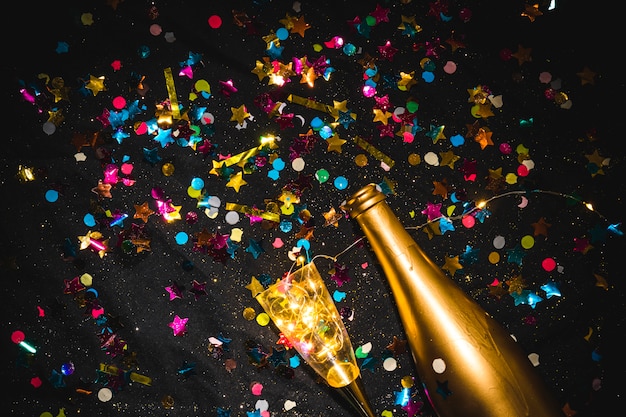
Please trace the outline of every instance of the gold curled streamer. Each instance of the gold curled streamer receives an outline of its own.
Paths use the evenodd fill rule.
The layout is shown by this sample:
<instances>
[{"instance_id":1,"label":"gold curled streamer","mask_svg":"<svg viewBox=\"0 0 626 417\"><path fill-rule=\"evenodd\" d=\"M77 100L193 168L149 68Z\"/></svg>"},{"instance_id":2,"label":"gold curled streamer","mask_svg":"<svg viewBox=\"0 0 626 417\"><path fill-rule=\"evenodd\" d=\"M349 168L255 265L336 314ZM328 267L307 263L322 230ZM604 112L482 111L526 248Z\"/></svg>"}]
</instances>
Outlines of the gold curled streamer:
<instances>
[{"instance_id":1,"label":"gold curled streamer","mask_svg":"<svg viewBox=\"0 0 626 417\"><path fill-rule=\"evenodd\" d=\"M135 372L130 372L129 377L131 381L140 383L147 386L150 386L152 382L151 378L144 375L139 374ZM124 372L126 372L113 365L109 365L101 363L99 367L100 371L110 375L117 376Z\"/></svg>"},{"instance_id":2,"label":"gold curled streamer","mask_svg":"<svg viewBox=\"0 0 626 417\"><path fill-rule=\"evenodd\" d=\"M226 167L237 164L243 160L245 160L258 154L263 147L262 145L257 147L253 148L232 156L224 160L223 159L223 163Z\"/></svg>"},{"instance_id":3,"label":"gold curled streamer","mask_svg":"<svg viewBox=\"0 0 626 417\"><path fill-rule=\"evenodd\" d=\"M296 95L290 94L287 99L288 101L313 109L325 112L331 115L335 112L332 106L317 102L317 101L302 97Z\"/></svg>"},{"instance_id":4,"label":"gold curled streamer","mask_svg":"<svg viewBox=\"0 0 626 417\"><path fill-rule=\"evenodd\" d=\"M385 154L369 143L358 136L355 136L353 139L356 144L378 160L383 162L391 168L395 165L395 161Z\"/></svg>"},{"instance_id":5,"label":"gold curled streamer","mask_svg":"<svg viewBox=\"0 0 626 417\"><path fill-rule=\"evenodd\" d=\"M179 104L177 98L175 86L171 68L164 68L164 72L169 99L173 118L178 120L180 117L180 109Z\"/></svg>"},{"instance_id":6,"label":"gold curled streamer","mask_svg":"<svg viewBox=\"0 0 626 417\"><path fill-rule=\"evenodd\" d=\"M235 211L246 214L262 218L276 223L280 222L280 214L264 211L244 205L239 204L235 203L231 203L227 202L225 205L225 209L231 211Z\"/></svg>"}]
</instances>

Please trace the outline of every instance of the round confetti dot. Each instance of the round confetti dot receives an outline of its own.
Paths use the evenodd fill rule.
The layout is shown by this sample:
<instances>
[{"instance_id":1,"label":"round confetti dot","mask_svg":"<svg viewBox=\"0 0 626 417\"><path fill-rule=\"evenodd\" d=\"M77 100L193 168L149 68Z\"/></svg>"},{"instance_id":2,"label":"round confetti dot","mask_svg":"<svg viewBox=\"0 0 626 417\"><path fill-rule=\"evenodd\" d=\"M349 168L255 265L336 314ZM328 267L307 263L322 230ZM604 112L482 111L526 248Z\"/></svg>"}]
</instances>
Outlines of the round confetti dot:
<instances>
[{"instance_id":1,"label":"round confetti dot","mask_svg":"<svg viewBox=\"0 0 626 417\"><path fill-rule=\"evenodd\" d=\"M253 320L255 318L256 314L255 310L251 307L248 307L244 309L242 314L244 318L245 319L249 321Z\"/></svg>"},{"instance_id":2,"label":"round confetti dot","mask_svg":"<svg viewBox=\"0 0 626 417\"><path fill-rule=\"evenodd\" d=\"M443 68L444 72L445 72L448 74L452 74L456 72L457 68L457 66L455 62L451 61L447 61Z\"/></svg>"},{"instance_id":3,"label":"round confetti dot","mask_svg":"<svg viewBox=\"0 0 626 417\"><path fill-rule=\"evenodd\" d=\"M409 153L408 160L409 164L413 166L417 165L421 163L421 159L420 155L415 153L411 153L410 155Z\"/></svg>"},{"instance_id":4,"label":"round confetti dot","mask_svg":"<svg viewBox=\"0 0 626 417\"><path fill-rule=\"evenodd\" d=\"M325 183L329 178L329 172L325 169L321 169L317 171L315 175L317 180L321 183Z\"/></svg>"},{"instance_id":5,"label":"round confetti dot","mask_svg":"<svg viewBox=\"0 0 626 417\"><path fill-rule=\"evenodd\" d=\"M334 185L338 190L342 190L346 189L348 185L348 179L342 176L337 176L334 181Z\"/></svg>"},{"instance_id":6,"label":"round confetti dot","mask_svg":"<svg viewBox=\"0 0 626 417\"><path fill-rule=\"evenodd\" d=\"M25 335L22 331L18 330L17 330L13 332L11 336L11 340L16 344L18 344L21 342L25 340Z\"/></svg>"},{"instance_id":7,"label":"round confetti dot","mask_svg":"<svg viewBox=\"0 0 626 417\"><path fill-rule=\"evenodd\" d=\"M440 374L446 371L446 364L444 360L440 358L436 358L438 359L433 360L432 365L433 370L437 373Z\"/></svg>"},{"instance_id":8,"label":"round confetti dot","mask_svg":"<svg viewBox=\"0 0 626 417\"><path fill-rule=\"evenodd\" d=\"M345 55L350 56L352 56L356 54L357 49L355 45L351 43L347 43L342 49Z\"/></svg>"},{"instance_id":9,"label":"round confetti dot","mask_svg":"<svg viewBox=\"0 0 626 417\"><path fill-rule=\"evenodd\" d=\"M468 215L463 217L462 222L463 226L467 228L472 228L475 224L475 217L470 215Z\"/></svg>"},{"instance_id":10,"label":"round confetti dot","mask_svg":"<svg viewBox=\"0 0 626 417\"><path fill-rule=\"evenodd\" d=\"M500 236L496 236L493 241L493 246L497 249L502 249L505 245L506 243L506 239L502 236L498 235Z\"/></svg>"},{"instance_id":11,"label":"round confetti dot","mask_svg":"<svg viewBox=\"0 0 626 417\"><path fill-rule=\"evenodd\" d=\"M39 417L53 417L53 414L49 412L46 411L46 412L41 413Z\"/></svg>"},{"instance_id":12,"label":"round confetti dot","mask_svg":"<svg viewBox=\"0 0 626 417\"><path fill-rule=\"evenodd\" d=\"M71 362L67 362L69 363L62 364L61 367L61 373L66 376L71 375L74 373L75 368L73 363Z\"/></svg>"},{"instance_id":13,"label":"round confetti dot","mask_svg":"<svg viewBox=\"0 0 626 417\"><path fill-rule=\"evenodd\" d=\"M80 276L80 281L83 285L88 287L92 285L93 281L93 276L87 273L85 273Z\"/></svg>"},{"instance_id":14,"label":"round confetti dot","mask_svg":"<svg viewBox=\"0 0 626 417\"><path fill-rule=\"evenodd\" d=\"M173 164L169 163L164 163L161 169L163 175L168 176L174 175L173 174L175 169Z\"/></svg>"},{"instance_id":15,"label":"round confetti dot","mask_svg":"<svg viewBox=\"0 0 626 417\"><path fill-rule=\"evenodd\" d=\"M522 165L526 167L528 170L529 171L533 169L535 165L534 161L530 159L527 159L522 162Z\"/></svg>"},{"instance_id":16,"label":"round confetti dot","mask_svg":"<svg viewBox=\"0 0 626 417\"><path fill-rule=\"evenodd\" d=\"M471 107L470 111L473 117L479 119L483 118L482 117L480 113L480 107L479 105L475 105Z\"/></svg>"},{"instance_id":17,"label":"round confetti dot","mask_svg":"<svg viewBox=\"0 0 626 417\"><path fill-rule=\"evenodd\" d=\"M360 167L363 167L367 165L368 161L367 156L363 154L360 154L355 157L355 164Z\"/></svg>"},{"instance_id":18,"label":"round confetti dot","mask_svg":"<svg viewBox=\"0 0 626 417\"><path fill-rule=\"evenodd\" d=\"M152 24L149 29L151 35L155 36L159 36L162 32L162 27L158 24Z\"/></svg>"},{"instance_id":19,"label":"round confetti dot","mask_svg":"<svg viewBox=\"0 0 626 417\"><path fill-rule=\"evenodd\" d=\"M517 183L517 175L511 173L507 173L509 174L506 174L505 179L506 183L511 185Z\"/></svg>"},{"instance_id":20,"label":"round confetti dot","mask_svg":"<svg viewBox=\"0 0 626 417\"><path fill-rule=\"evenodd\" d=\"M488 255L488 259L491 264L497 264L500 260L500 254L497 252L493 251Z\"/></svg>"},{"instance_id":21,"label":"round confetti dot","mask_svg":"<svg viewBox=\"0 0 626 417\"><path fill-rule=\"evenodd\" d=\"M553 271L556 267L556 261L552 258L545 258L542 262L542 266L545 271L549 272Z\"/></svg>"},{"instance_id":22,"label":"round confetti dot","mask_svg":"<svg viewBox=\"0 0 626 417\"><path fill-rule=\"evenodd\" d=\"M257 323L262 326L266 326L268 325L270 321L270 316L265 313L260 313L256 318Z\"/></svg>"},{"instance_id":23,"label":"round confetti dot","mask_svg":"<svg viewBox=\"0 0 626 417\"><path fill-rule=\"evenodd\" d=\"M195 189L196 190L201 190L203 189L205 184L203 179L196 177L191 180L191 187Z\"/></svg>"},{"instance_id":24,"label":"round confetti dot","mask_svg":"<svg viewBox=\"0 0 626 417\"><path fill-rule=\"evenodd\" d=\"M87 213L83 218L83 222L86 226L90 227L94 227L96 225L96 221L94 217L91 213Z\"/></svg>"},{"instance_id":25,"label":"round confetti dot","mask_svg":"<svg viewBox=\"0 0 626 417\"><path fill-rule=\"evenodd\" d=\"M219 197L215 196L211 196L208 200L208 204L213 207L220 207L221 205L221 200Z\"/></svg>"},{"instance_id":26,"label":"round confetti dot","mask_svg":"<svg viewBox=\"0 0 626 417\"><path fill-rule=\"evenodd\" d=\"M534 237L530 235L525 235L527 236L522 237L521 242L522 247L525 249L529 249L533 247L535 242L535 241Z\"/></svg>"},{"instance_id":27,"label":"round confetti dot","mask_svg":"<svg viewBox=\"0 0 626 417\"><path fill-rule=\"evenodd\" d=\"M208 125L213 124L215 119L213 114L211 113L206 112L202 115L201 119L201 123L205 125Z\"/></svg>"},{"instance_id":28,"label":"round confetti dot","mask_svg":"<svg viewBox=\"0 0 626 417\"><path fill-rule=\"evenodd\" d=\"M30 384L35 388L38 388L42 386L43 382L39 377L34 377L30 380ZM47 412L45 412L40 415L40 416L47 417L53 417L51 413Z\"/></svg>"},{"instance_id":29,"label":"round confetti dot","mask_svg":"<svg viewBox=\"0 0 626 417\"><path fill-rule=\"evenodd\" d=\"M123 163L121 166L121 172L125 175L130 175L132 172L134 168L133 164L129 163Z\"/></svg>"},{"instance_id":30,"label":"round confetti dot","mask_svg":"<svg viewBox=\"0 0 626 417\"><path fill-rule=\"evenodd\" d=\"M233 225L238 223L240 219L239 213L235 211L228 211L225 216L225 220L228 224Z\"/></svg>"},{"instance_id":31,"label":"round confetti dot","mask_svg":"<svg viewBox=\"0 0 626 417\"><path fill-rule=\"evenodd\" d=\"M112 104L115 109L119 110L123 109L126 105L126 100L125 98L121 96L117 96L112 100Z\"/></svg>"},{"instance_id":32,"label":"round confetti dot","mask_svg":"<svg viewBox=\"0 0 626 417\"><path fill-rule=\"evenodd\" d=\"M504 142L499 145L499 149L502 154L507 155L511 154L512 150L511 144Z\"/></svg>"},{"instance_id":33,"label":"round confetti dot","mask_svg":"<svg viewBox=\"0 0 626 417\"><path fill-rule=\"evenodd\" d=\"M300 172L304 170L305 166L305 162L303 158L298 157L293 160L291 166L292 164L292 169L297 172Z\"/></svg>"},{"instance_id":34,"label":"round confetti dot","mask_svg":"<svg viewBox=\"0 0 626 417\"><path fill-rule=\"evenodd\" d=\"M365 19L366 24L371 27L375 26L377 22L376 18L374 16L368 15Z\"/></svg>"},{"instance_id":35,"label":"round confetti dot","mask_svg":"<svg viewBox=\"0 0 626 417\"><path fill-rule=\"evenodd\" d=\"M375 87L369 85L365 85L362 89L362 92L364 96L370 98L376 95L376 91Z\"/></svg>"},{"instance_id":36,"label":"round confetti dot","mask_svg":"<svg viewBox=\"0 0 626 417\"><path fill-rule=\"evenodd\" d=\"M319 117L315 117L311 120L310 125L313 130L317 131L322 128L322 127L324 124L322 120Z\"/></svg>"},{"instance_id":37,"label":"round confetti dot","mask_svg":"<svg viewBox=\"0 0 626 417\"><path fill-rule=\"evenodd\" d=\"M406 109L410 112L408 113L414 113L418 110L419 106L419 104L415 101L411 101L408 101L406 105Z\"/></svg>"},{"instance_id":38,"label":"round confetti dot","mask_svg":"<svg viewBox=\"0 0 626 417\"><path fill-rule=\"evenodd\" d=\"M44 123L42 127L44 132L49 135L51 135L56 131L56 127L54 123L48 121Z\"/></svg>"},{"instance_id":39,"label":"round confetti dot","mask_svg":"<svg viewBox=\"0 0 626 417\"><path fill-rule=\"evenodd\" d=\"M220 28L222 24L222 20L220 16L216 15L213 15L209 17L208 22L209 26L214 29Z\"/></svg>"},{"instance_id":40,"label":"round confetti dot","mask_svg":"<svg viewBox=\"0 0 626 417\"><path fill-rule=\"evenodd\" d=\"M412 388L414 385L414 378L411 376L404 376L401 380L401 384L403 388Z\"/></svg>"},{"instance_id":41,"label":"round confetti dot","mask_svg":"<svg viewBox=\"0 0 626 417\"><path fill-rule=\"evenodd\" d=\"M547 72L541 72L539 76L539 79L541 83L547 84L551 82L552 78L552 77L551 73Z\"/></svg>"},{"instance_id":42,"label":"round confetti dot","mask_svg":"<svg viewBox=\"0 0 626 417\"><path fill-rule=\"evenodd\" d=\"M525 165L522 164L518 166L517 170L517 174L522 177L524 177L528 175L529 174L529 170L528 169Z\"/></svg>"},{"instance_id":43,"label":"round confetti dot","mask_svg":"<svg viewBox=\"0 0 626 417\"><path fill-rule=\"evenodd\" d=\"M439 166L439 158L437 154L433 152L429 152L425 154L424 158L425 162L432 166Z\"/></svg>"},{"instance_id":44,"label":"round confetti dot","mask_svg":"<svg viewBox=\"0 0 626 417\"><path fill-rule=\"evenodd\" d=\"M58 200L59 194L56 190L49 190L45 193L45 197L48 202L55 202Z\"/></svg>"},{"instance_id":45,"label":"round confetti dot","mask_svg":"<svg viewBox=\"0 0 626 417\"><path fill-rule=\"evenodd\" d=\"M178 232L175 237L176 243L180 245L183 245L187 243L189 238L188 234L184 232Z\"/></svg>"},{"instance_id":46,"label":"round confetti dot","mask_svg":"<svg viewBox=\"0 0 626 417\"><path fill-rule=\"evenodd\" d=\"M202 192L202 191L197 189L192 186L187 187L187 191L188 195L192 198L199 198Z\"/></svg>"},{"instance_id":47,"label":"round confetti dot","mask_svg":"<svg viewBox=\"0 0 626 417\"><path fill-rule=\"evenodd\" d=\"M102 402L107 402L111 400L113 395L111 390L110 389L105 387L106 388L101 388L98 392L98 399Z\"/></svg>"},{"instance_id":48,"label":"round confetti dot","mask_svg":"<svg viewBox=\"0 0 626 417\"><path fill-rule=\"evenodd\" d=\"M429 71L424 71L422 74L422 78L425 82L430 83L434 81L434 73L433 73Z\"/></svg>"},{"instance_id":49,"label":"round confetti dot","mask_svg":"<svg viewBox=\"0 0 626 417\"><path fill-rule=\"evenodd\" d=\"M322 139L326 140L332 136L333 136L333 133L332 128L326 125L324 125L324 126L320 128L319 133Z\"/></svg>"},{"instance_id":50,"label":"round confetti dot","mask_svg":"<svg viewBox=\"0 0 626 417\"><path fill-rule=\"evenodd\" d=\"M397 367L397 362L395 358L391 357L387 358L383 361L383 367L385 370L390 372L395 370Z\"/></svg>"},{"instance_id":51,"label":"round confetti dot","mask_svg":"<svg viewBox=\"0 0 626 417\"><path fill-rule=\"evenodd\" d=\"M273 168L279 171L283 170L284 169L286 164L282 158L276 158L272 163Z\"/></svg>"},{"instance_id":52,"label":"round confetti dot","mask_svg":"<svg viewBox=\"0 0 626 417\"><path fill-rule=\"evenodd\" d=\"M283 27L276 30L276 35L279 40L286 40L289 36L289 31L285 28Z\"/></svg>"}]
</instances>

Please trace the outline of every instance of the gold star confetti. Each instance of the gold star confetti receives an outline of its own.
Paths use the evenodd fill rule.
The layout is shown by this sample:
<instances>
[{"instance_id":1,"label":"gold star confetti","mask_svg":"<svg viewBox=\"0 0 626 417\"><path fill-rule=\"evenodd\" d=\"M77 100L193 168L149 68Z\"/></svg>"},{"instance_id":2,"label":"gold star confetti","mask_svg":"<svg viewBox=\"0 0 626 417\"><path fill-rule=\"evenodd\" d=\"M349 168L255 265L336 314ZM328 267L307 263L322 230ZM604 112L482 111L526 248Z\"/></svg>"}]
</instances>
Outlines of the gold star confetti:
<instances>
[{"instance_id":1,"label":"gold star confetti","mask_svg":"<svg viewBox=\"0 0 626 417\"><path fill-rule=\"evenodd\" d=\"M493 132L489 131L488 128L480 128L477 135L474 138L475 142L479 143L481 150L483 150L488 146L493 146L494 144L491 137L492 137Z\"/></svg>"},{"instance_id":2,"label":"gold star confetti","mask_svg":"<svg viewBox=\"0 0 626 417\"><path fill-rule=\"evenodd\" d=\"M451 149L450 151L442 152L440 153L441 159L440 166L447 166L452 169L454 169L454 163L461 158L460 157L460 156L454 154L454 153Z\"/></svg>"},{"instance_id":3,"label":"gold star confetti","mask_svg":"<svg viewBox=\"0 0 626 417\"><path fill-rule=\"evenodd\" d=\"M97 96L98 93L102 91L106 91L106 88L104 84L105 77L103 76L99 77L95 77L92 75L90 75L90 80L86 83L85 88L91 90L94 96Z\"/></svg>"},{"instance_id":4,"label":"gold star confetti","mask_svg":"<svg viewBox=\"0 0 626 417\"><path fill-rule=\"evenodd\" d=\"M338 221L344 216L340 213L337 213L334 207L330 207L332 208L327 212L324 212L323 215L325 219L325 222L324 227L326 227L332 225L336 227L338 227L339 226Z\"/></svg>"},{"instance_id":5,"label":"gold star confetti","mask_svg":"<svg viewBox=\"0 0 626 417\"><path fill-rule=\"evenodd\" d=\"M346 140L340 139L337 133L336 132L333 136L326 141L328 144L327 152L329 152L333 151L341 154L342 152L342 145L346 143Z\"/></svg>"},{"instance_id":6,"label":"gold star confetti","mask_svg":"<svg viewBox=\"0 0 626 417\"><path fill-rule=\"evenodd\" d=\"M290 30L290 33L297 33L301 35L304 39L306 29L307 30L310 29L310 24L306 23L303 16L301 16L296 19L292 19L293 26Z\"/></svg>"},{"instance_id":7,"label":"gold star confetti","mask_svg":"<svg viewBox=\"0 0 626 417\"><path fill-rule=\"evenodd\" d=\"M139 205L134 205L135 211L134 218L137 219L142 219L146 224L148 221L148 217L155 213L154 212L153 210L149 208L148 203L149 202L144 202L143 204Z\"/></svg>"},{"instance_id":8,"label":"gold star confetti","mask_svg":"<svg viewBox=\"0 0 626 417\"><path fill-rule=\"evenodd\" d=\"M231 115L230 121L237 121L238 125L243 125L244 122L246 118L250 117L250 115L247 111L246 106L242 104L240 107L234 108L236 107L231 107L232 117Z\"/></svg>"},{"instance_id":9,"label":"gold star confetti","mask_svg":"<svg viewBox=\"0 0 626 417\"><path fill-rule=\"evenodd\" d=\"M511 55L516 58L518 61L518 65L520 66L525 63L527 62L531 62L532 60L531 54L532 50L532 48L525 48L521 45L518 45L518 48L516 52Z\"/></svg>"},{"instance_id":10,"label":"gold star confetti","mask_svg":"<svg viewBox=\"0 0 626 417\"><path fill-rule=\"evenodd\" d=\"M226 186L235 189L236 192L239 192L240 187L247 184L247 182L241 177L243 177L243 173L241 171L231 176L229 181L227 182Z\"/></svg>"},{"instance_id":11,"label":"gold star confetti","mask_svg":"<svg viewBox=\"0 0 626 417\"><path fill-rule=\"evenodd\" d=\"M253 297L254 298L265 290L263 286L258 279L254 276L252 276L249 284L244 287L249 290L250 290L252 298Z\"/></svg>"},{"instance_id":12,"label":"gold star confetti","mask_svg":"<svg viewBox=\"0 0 626 417\"><path fill-rule=\"evenodd\" d=\"M531 22L535 22L536 17L542 16L543 14L539 9L539 5L537 4L525 4L525 9L521 14L522 17L527 17Z\"/></svg>"},{"instance_id":13,"label":"gold star confetti","mask_svg":"<svg viewBox=\"0 0 626 417\"><path fill-rule=\"evenodd\" d=\"M453 277L457 270L462 269L464 267L460 264L458 256L450 257L451 256L446 256L445 263L441 268L448 271L452 277Z\"/></svg>"},{"instance_id":14,"label":"gold star confetti","mask_svg":"<svg viewBox=\"0 0 626 417\"><path fill-rule=\"evenodd\" d=\"M393 114L388 111L384 111L380 109L373 109L374 117L373 122L381 122L385 125L389 124L388 123L388 120Z\"/></svg>"},{"instance_id":15,"label":"gold star confetti","mask_svg":"<svg viewBox=\"0 0 626 417\"><path fill-rule=\"evenodd\" d=\"M595 85L595 79L596 73L594 72L586 66L585 66L583 70L582 71L577 73L577 75L580 79L581 81L581 85L587 85L585 84Z\"/></svg>"}]
</instances>

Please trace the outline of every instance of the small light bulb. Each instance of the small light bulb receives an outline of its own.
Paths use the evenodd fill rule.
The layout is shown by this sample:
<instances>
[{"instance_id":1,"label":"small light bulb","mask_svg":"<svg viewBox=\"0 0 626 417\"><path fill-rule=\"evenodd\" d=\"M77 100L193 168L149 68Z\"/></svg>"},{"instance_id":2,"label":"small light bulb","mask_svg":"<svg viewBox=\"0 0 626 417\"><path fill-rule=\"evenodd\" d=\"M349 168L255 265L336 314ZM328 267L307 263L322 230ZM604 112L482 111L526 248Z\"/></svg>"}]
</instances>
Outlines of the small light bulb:
<instances>
[{"instance_id":1,"label":"small light bulb","mask_svg":"<svg viewBox=\"0 0 626 417\"><path fill-rule=\"evenodd\" d=\"M593 211L594 211L594 209L591 203L584 203L585 206L588 210Z\"/></svg>"},{"instance_id":2,"label":"small light bulb","mask_svg":"<svg viewBox=\"0 0 626 417\"><path fill-rule=\"evenodd\" d=\"M486 201L482 200L483 201L479 201L476 206L481 209L483 209L486 205L487 204Z\"/></svg>"}]
</instances>

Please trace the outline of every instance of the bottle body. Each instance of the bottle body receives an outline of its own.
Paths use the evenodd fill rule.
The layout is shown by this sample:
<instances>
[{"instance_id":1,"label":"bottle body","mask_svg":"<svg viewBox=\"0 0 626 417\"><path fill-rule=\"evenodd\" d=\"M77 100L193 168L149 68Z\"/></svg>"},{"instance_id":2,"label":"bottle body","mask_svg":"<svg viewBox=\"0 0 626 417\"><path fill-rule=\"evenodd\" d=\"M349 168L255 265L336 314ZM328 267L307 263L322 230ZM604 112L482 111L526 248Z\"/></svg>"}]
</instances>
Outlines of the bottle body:
<instances>
[{"instance_id":1,"label":"bottle body","mask_svg":"<svg viewBox=\"0 0 626 417\"><path fill-rule=\"evenodd\" d=\"M419 377L424 386L424 390L436 412L442 417L562 417L563 413L525 353L505 329L490 316L437 266L416 243L384 200L384 195L376 190L375 185L368 185L353 195L345 207L362 229L384 272L396 304Z\"/></svg>"}]
</instances>

